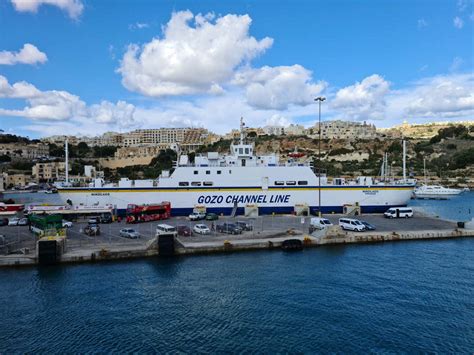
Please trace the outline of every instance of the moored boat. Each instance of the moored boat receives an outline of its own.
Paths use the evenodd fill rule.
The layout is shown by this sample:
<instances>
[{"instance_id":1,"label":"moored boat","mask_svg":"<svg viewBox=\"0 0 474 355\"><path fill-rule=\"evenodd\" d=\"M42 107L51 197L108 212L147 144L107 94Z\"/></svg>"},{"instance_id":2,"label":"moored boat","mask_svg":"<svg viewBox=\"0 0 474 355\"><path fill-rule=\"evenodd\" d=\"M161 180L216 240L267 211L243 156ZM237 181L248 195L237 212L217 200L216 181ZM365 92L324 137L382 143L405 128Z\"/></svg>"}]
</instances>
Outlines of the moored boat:
<instances>
[{"instance_id":1,"label":"moored boat","mask_svg":"<svg viewBox=\"0 0 474 355\"><path fill-rule=\"evenodd\" d=\"M424 184L422 186L415 188L413 193L416 198L421 199L447 199L460 194L462 191L461 189L449 188L444 187L439 185L428 185Z\"/></svg>"}]
</instances>

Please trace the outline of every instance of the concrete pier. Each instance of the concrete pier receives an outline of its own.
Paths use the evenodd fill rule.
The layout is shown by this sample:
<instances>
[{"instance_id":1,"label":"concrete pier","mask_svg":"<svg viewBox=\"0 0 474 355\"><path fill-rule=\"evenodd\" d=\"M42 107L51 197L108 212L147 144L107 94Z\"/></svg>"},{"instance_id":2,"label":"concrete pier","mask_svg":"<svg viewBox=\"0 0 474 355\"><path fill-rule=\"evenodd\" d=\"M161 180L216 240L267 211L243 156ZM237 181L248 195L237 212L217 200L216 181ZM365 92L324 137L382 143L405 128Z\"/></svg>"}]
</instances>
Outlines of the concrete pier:
<instances>
[{"instance_id":1,"label":"concrete pier","mask_svg":"<svg viewBox=\"0 0 474 355\"><path fill-rule=\"evenodd\" d=\"M308 221L294 216L276 216L263 219L247 219L254 224L254 230L237 235L215 233L206 236L176 237L174 243L174 255L182 255L227 253L251 250L270 250L281 249L283 242L290 239L300 240L304 248L319 247L340 244L355 244L434 239L448 239L474 237L474 229L457 228L455 223L437 218L422 216L407 220L387 220L380 216L364 216L360 218L377 225L378 230L370 232L346 232L335 226L323 231L318 231L308 234ZM69 231L65 246L56 262L61 263L97 262L101 261L153 257L160 257L159 244L154 234L154 226L146 224L140 226L141 239L131 240L120 237L115 233L126 225L116 224L102 227L101 237L88 237L78 233L83 227L77 224L78 232L73 229ZM13 232L8 245L18 245L17 252L0 256L0 266L12 266L35 265L39 263L38 248L26 243L22 238L32 238L26 228L23 234L11 227L2 227L0 233ZM166 221L178 225L190 222L183 219L175 219ZM329 216L334 224L340 216Z\"/></svg>"}]
</instances>

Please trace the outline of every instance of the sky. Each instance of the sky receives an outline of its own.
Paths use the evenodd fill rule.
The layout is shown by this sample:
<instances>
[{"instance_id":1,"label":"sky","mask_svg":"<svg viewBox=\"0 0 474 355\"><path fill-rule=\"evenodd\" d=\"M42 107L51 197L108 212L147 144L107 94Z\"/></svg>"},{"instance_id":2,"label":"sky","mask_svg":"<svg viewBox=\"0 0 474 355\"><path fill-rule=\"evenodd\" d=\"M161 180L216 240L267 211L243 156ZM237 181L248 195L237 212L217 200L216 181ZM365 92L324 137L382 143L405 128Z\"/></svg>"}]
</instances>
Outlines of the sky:
<instances>
[{"instance_id":1,"label":"sky","mask_svg":"<svg viewBox=\"0 0 474 355\"><path fill-rule=\"evenodd\" d=\"M249 126L302 124L308 128L318 121L318 103L313 100L321 95L326 98L321 107L321 120L339 119L372 123L379 127L389 127L407 121L411 123L473 120L474 106L474 0L307 0L200 1L142 0L0 0L0 129L5 132L37 138L60 134L95 136L108 131L125 132L141 128L180 127L203 127L217 133L224 133L238 127L241 116Z\"/></svg>"}]
</instances>

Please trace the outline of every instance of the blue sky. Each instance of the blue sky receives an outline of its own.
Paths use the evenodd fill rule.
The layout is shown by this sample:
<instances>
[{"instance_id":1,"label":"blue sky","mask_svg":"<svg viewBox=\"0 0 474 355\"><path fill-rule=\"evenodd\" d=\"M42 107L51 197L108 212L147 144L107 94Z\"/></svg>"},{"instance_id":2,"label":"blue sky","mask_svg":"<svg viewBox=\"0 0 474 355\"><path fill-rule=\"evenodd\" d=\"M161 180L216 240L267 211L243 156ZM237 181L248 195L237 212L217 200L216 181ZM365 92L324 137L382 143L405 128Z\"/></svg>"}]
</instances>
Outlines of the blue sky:
<instances>
[{"instance_id":1,"label":"blue sky","mask_svg":"<svg viewBox=\"0 0 474 355\"><path fill-rule=\"evenodd\" d=\"M249 125L301 123L308 126L316 120L317 108L313 101L314 97L324 95L323 119L367 121L384 128L404 121L414 122L472 120L474 111L473 44L473 2L465 0L446 1L171 1L6 0L0 3L0 128L8 132L36 137L57 134L80 134L93 135L109 131L126 131L138 128L181 126L202 126L221 133L237 127L240 116L244 116Z\"/></svg>"}]
</instances>

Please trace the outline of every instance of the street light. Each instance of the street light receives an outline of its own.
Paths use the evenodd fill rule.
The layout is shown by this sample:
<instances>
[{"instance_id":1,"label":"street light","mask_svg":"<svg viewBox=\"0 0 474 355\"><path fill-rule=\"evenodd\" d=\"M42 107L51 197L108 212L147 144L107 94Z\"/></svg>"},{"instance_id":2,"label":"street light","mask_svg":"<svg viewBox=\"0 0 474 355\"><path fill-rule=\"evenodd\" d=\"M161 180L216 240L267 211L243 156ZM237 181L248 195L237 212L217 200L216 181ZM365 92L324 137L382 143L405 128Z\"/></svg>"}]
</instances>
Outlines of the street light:
<instances>
[{"instance_id":1,"label":"street light","mask_svg":"<svg viewBox=\"0 0 474 355\"><path fill-rule=\"evenodd\" d=\"M318 203L319 203L318 210L318 214L320 218L322 214L321 211L321 103L326 100L326 98L321 96L314 99L314 101L319 101L319 124L318 128L319 132L319 136L318 155L318 180L319 194Z\"/></svg>"}]
</instances>

